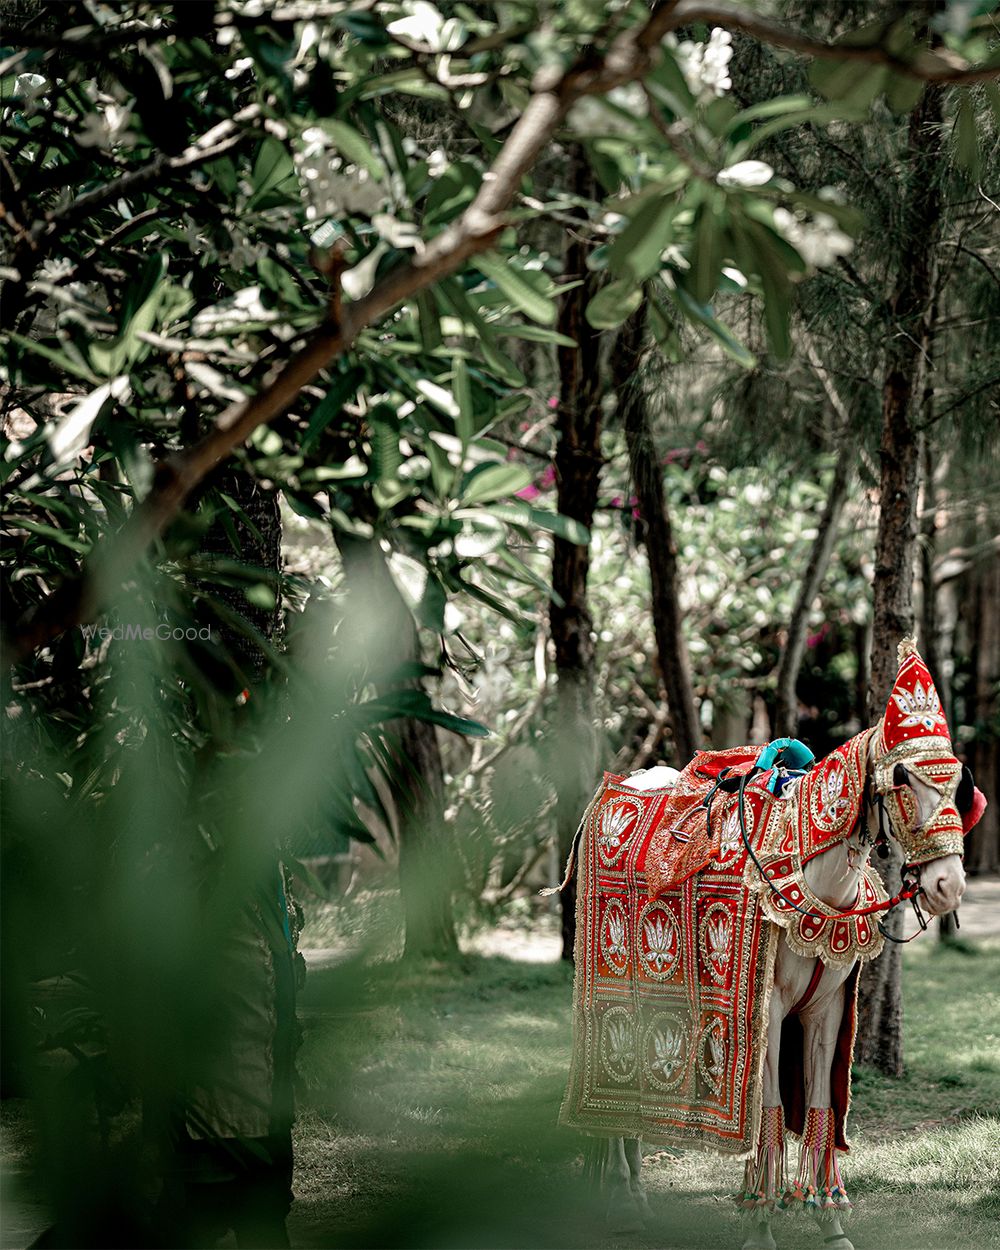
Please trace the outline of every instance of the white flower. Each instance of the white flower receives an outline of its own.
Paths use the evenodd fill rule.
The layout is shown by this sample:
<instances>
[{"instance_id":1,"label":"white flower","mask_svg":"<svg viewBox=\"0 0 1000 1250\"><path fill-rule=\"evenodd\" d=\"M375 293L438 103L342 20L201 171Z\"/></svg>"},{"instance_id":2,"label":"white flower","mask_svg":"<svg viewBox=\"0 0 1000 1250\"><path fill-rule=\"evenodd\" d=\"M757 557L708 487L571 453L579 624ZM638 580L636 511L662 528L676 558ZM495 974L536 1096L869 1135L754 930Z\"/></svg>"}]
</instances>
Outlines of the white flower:
<instances>
[{"instance_id":1,"label":"white flower","mask_svg":"<svg viewBox=\"0 0 1000 1250\"><path fill-rule=\"evenodd\" d=\"M633 82L612 89L606 96L607 101L616 107L625 111L634 116L646 116L648 112L648 101L644 91L639 83Z\"/></svg>"},{"instance_id":2,"label":"white flower","mask_svg":"<svg viewBox=\"0 0 1000 1250\"><path fill-rule=\"evenodd\" d=\"M801 256L810 268L820 268L828 266L839 257L849 254L853 248L853 240L838 228L836 221L826 213L819 213L810 221L803 215L794 215L783 207L774 210L774 224L776 229Z\"/></svg>"},{"instance_id":3,"label":"white flower","mask_svg":"<svg viewBox=\"0 0 1000 1250\"><path fill-rule=\"evenodd\" d=\"M39 278L52 282L57 282L67 277L73 272L75 267L72 261L64 257L46 259L40 267L38 273Z\"/></svg>"},{"instance_id":4,"label":"white flower","mask_svg":"<svg viewBox=\"0 0 1000 1250\"><path fill-rule=\"evenodd\" d=\"M678 44L668 40L668 45L676 48L678 63L687 84L697 102L704 103L715 97L722 97L732 86L728 68L732 53L730 32L716 26L711 32L708 42L704 44L685 41Z\"/></svg>"},{"instance_id":5,"label":"white flower","mask_svg":"<svg viewBox=\"0 0 1000 1250\"><path fill-rule=\"evenodd\" d=\"M441 176L448 167L449 161L447 154L442 150L438 149L431 152L428 156L427 160L429 177L436 178Z\"/></svg>"},{"instance_id":6,"label":"white flower","mask_svg":"<svg viewBox=\"0 0 1000 1250\"><path fill-rule=\"evenodd\" d=\"M720 171L716 180L719 185L725 187L742 187L746 188L761 186L770 181L774 173L773 168L765 162L756 160L748 160L739 162Z\"/></svg>"},{"instance_id":7,"label":"white flower","mask_svg":"<svg viewBox=\"0 0 1000 1250\"><path fill-rule=\"evenodd\" d=\"M435 51L443 51L447 49L448 40L446 26L450 26L436 8L425 0L409 0L403 6L406 16L389 23L386 28L389 34L424 45Z\"/></svg>"},{"instance_id":8,"label":"white flower","mask_svg":"<svg viewBox=\"0 0 1000 1250\"><path fill-rule=\"evenodd\" d=\"M252 57L247 56L237 59L230 68L225 71L225 77L230 80L234 80L242 75L244 71L252 67L254 62Z\"/></svg>"}]
</instances>

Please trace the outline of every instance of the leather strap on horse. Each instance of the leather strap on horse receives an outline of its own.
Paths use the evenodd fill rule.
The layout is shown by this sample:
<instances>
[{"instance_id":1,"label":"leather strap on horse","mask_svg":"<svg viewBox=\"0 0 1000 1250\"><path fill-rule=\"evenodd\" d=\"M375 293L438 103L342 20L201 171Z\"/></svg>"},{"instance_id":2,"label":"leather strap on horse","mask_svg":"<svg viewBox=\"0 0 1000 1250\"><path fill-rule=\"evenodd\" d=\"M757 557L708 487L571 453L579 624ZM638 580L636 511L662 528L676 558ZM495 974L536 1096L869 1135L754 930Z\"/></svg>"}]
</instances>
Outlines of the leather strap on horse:
<instances>
[{"instance_id":1,"label":"leather strap on horse","mask_svg":"<svg viewBox=\"0 0 1000 1250\"><path fill-rule=\"evenodd\" d=\"M920 885L905 886L902 891L888 900L862 908L855 908L827 915L822 915L800 906L787 897L766 873L750 842L746 824L744 792L748 781L762 769L755 764L750 770L740 776L738 791L738 820L741 837L745 848L761 878L771 891L789 908L809 918L826 922L868 915L883 911L887 912L907 900L914 900L920 891ZM716 785L706 799L706 805L726 778L727 770L723 770ZM918 906L914 903L924 928Z\"/></svg>"}]
</instances>

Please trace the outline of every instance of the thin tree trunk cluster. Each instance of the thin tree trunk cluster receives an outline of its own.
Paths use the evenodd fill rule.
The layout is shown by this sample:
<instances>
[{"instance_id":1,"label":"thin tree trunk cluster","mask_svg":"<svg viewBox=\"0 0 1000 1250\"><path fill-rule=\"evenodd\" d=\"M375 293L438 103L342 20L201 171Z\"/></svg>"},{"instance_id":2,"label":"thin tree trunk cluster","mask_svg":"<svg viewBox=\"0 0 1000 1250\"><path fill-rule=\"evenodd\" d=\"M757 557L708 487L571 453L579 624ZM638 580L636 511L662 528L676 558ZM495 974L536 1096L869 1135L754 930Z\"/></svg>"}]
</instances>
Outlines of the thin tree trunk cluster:
<instances>
[{"instance_id":1,"label":"thin tree trunk cluster","mask_svg":"<svg viewBox=\"0 0 1000 1250\"><path fill-rule=\"evenodd\" d=\"M917 531L916 506L920 443L914 421L919 407L936 281L936 248L941 212L942 136L942 93L939 87L927 86L910 117L906 154L907 184L903 191L901 236L887 332L882 415L880 507L876 546L869 719L874 724L883 713L897 668L897 643L915 627L912 594ZM880 957L865 966L860 983L857 1058L892 1076L903 1075L901 976L901 945L889 939ZM895 847L887 861L875 861L892 894L902 865ZM901 937L903 912L896 908L884 922L890 939Z\"/></svg>"},{"instance_id":2,"label":"thin tree trunk cluster","mask_svg":"<svg viewBox=\"0 0 1000 1250\"><path fill-rule=\"evenodd\" d=\"M844 428L839 441L835 465L824 507L802 576L788 625L786 640L779 664L777 676L774 735L794 737L798 730L798 702L796 688L805 650L810 611L825 577L838 535L840 519L849 493L850 478L855 456L851 432Z\"/></svg>"},{"instance_id":3,"label":"thin tree trunk cluster","mask_svg":"<svg viewBox=\"0 0 1000 1250\"><path fill-rule=\"evenodd\" d=\"M642 308L627 320L616 339L611 353L610 375L629 452L630 468L639 510L639 531L646 550L650 577L652 614L659 666L667 696L668 713L678 767L683 767L701 747L701 736L694 696L690 662L684 633L676 545L663 485L663 476L655 443L639 369L645 334L645 315Z\"/></svg>"},{"instance_id":4,"label":"thin tree trunk cluster","mask_svg":"<svg viewBox=\"0 0 1000 1250\"><path fill-rule=\"evenodd\" d=\"M591 549L556 536L553 547L552 588L549 617L557 678L554 763L560 778L556 807L557 837L561 860L568 856L584 806L595 783L597 748L594 720L594 657L593 624L586 595ZM585 320L585 308L596 291L596 279L586 266L589 245L580 235L570 234L565 259L565 280L581 283L562 296L557 329L578 345L558 348L559 388L555 461L558 511L590 528L594 517L603 462L601 451L601 414L600 333ZM576 881L571 881L561 894L562 958L574 958ZM593 177L581 152L573 155L572 179L575 191L583 197L591 193Z\"/></svg>"}]
</instances>

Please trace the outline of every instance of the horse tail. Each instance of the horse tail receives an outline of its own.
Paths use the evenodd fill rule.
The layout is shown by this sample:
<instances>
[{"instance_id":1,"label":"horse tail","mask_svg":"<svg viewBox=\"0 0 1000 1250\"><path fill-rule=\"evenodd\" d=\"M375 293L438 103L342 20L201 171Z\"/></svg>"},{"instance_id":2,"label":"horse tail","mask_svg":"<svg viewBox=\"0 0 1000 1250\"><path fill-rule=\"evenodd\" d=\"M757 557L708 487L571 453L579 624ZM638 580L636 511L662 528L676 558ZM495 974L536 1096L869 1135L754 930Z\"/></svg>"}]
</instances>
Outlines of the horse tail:
<instances>
[{"instance_id":1,"label":"horse tail","mask_svg":"<svg viewBox=\"0 0 1000 1250\"><path fill-rule=\"evenodd\" d=\"M572 842L565 866L564 876L560 884L555 887L546 887L539 891L540 896L551 896L562 892L572 879L576 866L576 860L579 844L586 825L595 806L601 796L604 792L605 786L602 780L581 819L578 826Z\"/></svg>"},{"instance_id":2,"label":"horse tail","mask_svg":"<svg viewBox=\"0 0 1000 1250\"><path fill-rule=\"evenodd\" d=\"M603 1186L609 1158L610 1148L610 1138L604 1137L589 1137L584 1148L583 1178L586 1185L595 1189L599 1189Z\"/></svg>"}]
</instances>

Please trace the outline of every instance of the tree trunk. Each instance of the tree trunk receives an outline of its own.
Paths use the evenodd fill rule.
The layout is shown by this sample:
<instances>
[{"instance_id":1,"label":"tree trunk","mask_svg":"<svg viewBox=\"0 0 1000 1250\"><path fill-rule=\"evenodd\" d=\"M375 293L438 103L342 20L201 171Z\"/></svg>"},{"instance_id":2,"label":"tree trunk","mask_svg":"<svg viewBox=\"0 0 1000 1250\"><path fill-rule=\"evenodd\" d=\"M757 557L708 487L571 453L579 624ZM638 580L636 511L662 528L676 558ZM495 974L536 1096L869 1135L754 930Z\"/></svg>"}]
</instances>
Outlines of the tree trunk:
<instances>
[{"instance_id":1,"label":"tree trunk","mask_svg":"<svg viewBox=\"0 0 1000 1250\"><path fill-rule=\"evenodd\" d=\"M1000 871L1000 735L997 723L996 691L1000 682L1000 612L996 609L1000 599L1000 555L994 554L981 564L977 572L978 587L976 620L970 632L975 660L975 682L972 710L976 734L969 746L969 762L977 782L990 801L980 821L967 839L965 860L970 872L977 874Z\"/></svg>"},{"instance_id":2,"label":"tree trunk","mask_svg":"<svg viewBox=\"0 0 1000 1250\"><path fill-rule=\"evenodd\" d=\"M646 549L650 578L652 614L660 669L666 687L669 717L678 767L683 767L700 748L700 730L693 692L689 654L683 631L676 546L642 383L638 371L645 330L645 310L641 307L623 326L613 345L610 365L611 381L618 403L629 452L631 472L640 513L639 532Z\"/></svg>"},{"instance_id":3,"label":"tree trunk","mask_svg":"<svg viewBox=\"0 0 1000 1250\"><path fill-rule=\"evenodd\" d=\"M916 493L918 470L918 439L912 425L919 399L936 277L934 261L941 213L942 116L940 87L928 85L910 116L906 160L908 181L903 194L901 233L896 285L891 301L892 320L887 333L881 449L880 509L875 558L874 601L869 718L873 725L883 713L897 668L897 642L913 630L913 573L916 537ZM861 976L856 1057L891 1076L903 1075L903 1055L901 985L901 946L889 940L879 958L865 965ZM892 894L902 863L894 843L889 859L875 861ZM890 935L898 938L902 928L902 910L897 908L884 921Z\"/></svg>"},{"instance_id":4,"label":"tree trunk","mask_svg":"<svg viewBox=\"0 0 1000 1250\"><path fill-rule=\"evenodd\" d=\"M458 952L452 906L452 886L455 869L449 830L445 822L443 765L435 726L409 717L393 722L390 735L398 767L390 781L399 819L398 842L398 869L405 930L405 958L446 958ZM338 535L337 539L352 597L356 596L357 614L381 624L372 634L367 652L370 677L381 694L387 690L392 670L408 662L421 660L418 629L395 584L377 542ZM413 678L399 684L421 688L420 679Z\"/></svg>"},{"instance_id":5,"label":"tree trunk","mask_svg":"<svg viewBox=\"0 0 1000 1250\"><path fill-rule=\"evenodd\" d=\"M557 832L561 860L566 861L582 812L596 783L596 739L594 721L594 647L587 595L590 549L556 536L553 547L552 586L556 596L550 602L549 613L557 679L557 713L555 729L554 774L559 778L556 808ZM560 388L556 427L558 440L555 457L558 511L588 527L592 526L602 465L599 351L600 335L584 318L585 307L596 290L596 280L585 265L590 245L575 233L569 236L565 261L565 280L581 282L562 297L557 330L575 341L577 347L558 347ZM573 960L576 887L574 879L561 893L562 959ZM573 190L583 197L592 191L592 174L579 150L573 155Z\"/></svg>"},{"instance_id":6,"label":"tree trunk","mask_svg":"<svg viewBox=\"0 0 1000 1250\"><path fill-rule=\"evenodd\" d=\"M796 688L805 648L810 610L823 582L832 554L844 505L846 501L855 452L850 432L845 429L841 434L831 483L789 621L786 641L778 668L774 732L776 736L794 737L798 731L798 704Z\"/></svg>"}]
</instances>

